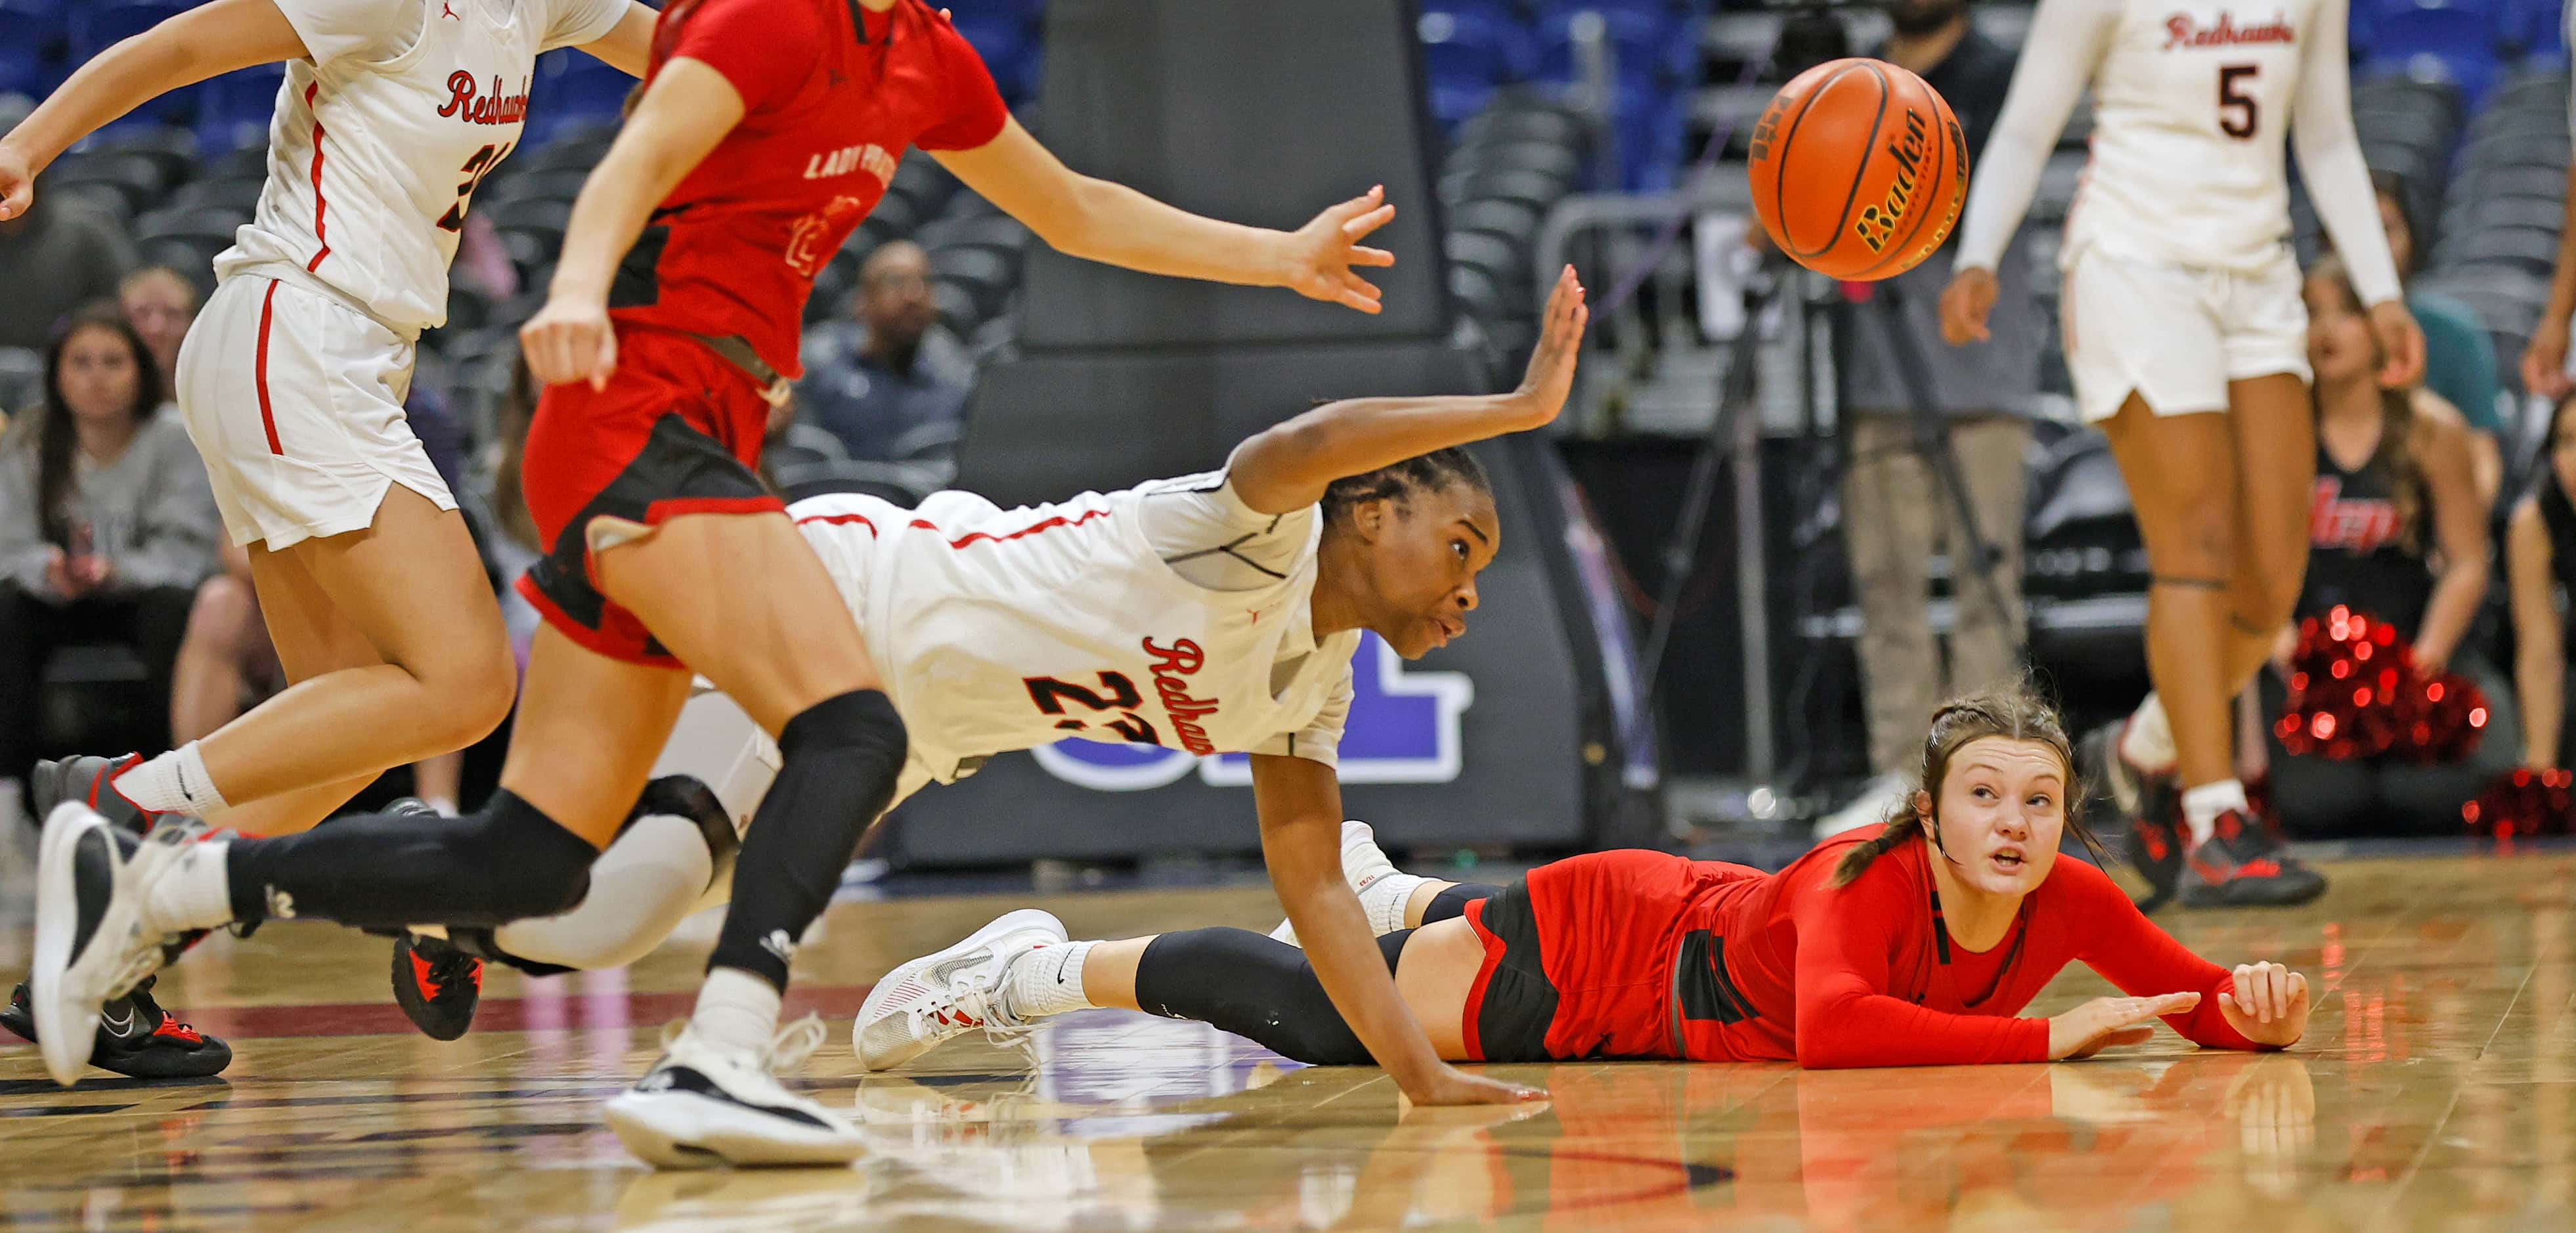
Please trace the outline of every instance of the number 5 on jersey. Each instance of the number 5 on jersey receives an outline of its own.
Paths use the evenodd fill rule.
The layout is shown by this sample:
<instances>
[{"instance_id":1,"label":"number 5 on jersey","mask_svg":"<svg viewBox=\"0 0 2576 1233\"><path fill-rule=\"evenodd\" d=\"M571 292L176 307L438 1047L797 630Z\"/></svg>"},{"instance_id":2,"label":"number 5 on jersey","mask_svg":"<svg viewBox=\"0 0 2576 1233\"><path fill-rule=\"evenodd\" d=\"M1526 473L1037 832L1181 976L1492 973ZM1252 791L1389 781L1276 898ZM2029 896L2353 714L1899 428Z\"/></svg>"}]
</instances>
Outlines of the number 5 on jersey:
<instances>
[{"instance_id":1,"label":"number 5 on jersey","mask_svg":"<svg viewBox=\"0 0 2576 1233\"><path fill-rule=\"evenodd\" d=\"M457 198L437 223L441 229L452 232L461 230L472 197L484 179L499 166L514 148L514 144L488 145L483 146L463 164L459 173L466 178L457 186Z\"/></svg>"},{"instance_id":2,"label":"number 5 on jersey","mask_svg":"<svg viewBox=\"0 0 2576 1233\"><path fill-rule=\"evenodd\" d=\"M2251 140L2259 130L2259 107L2257 98L2240 91L2240 82L2255 78L2259 73L2259 65L2235 64L2221 66L2218 70L2218 95L2219 127L2224 134L2238 140Z\"/></svg>"}]
</instances>

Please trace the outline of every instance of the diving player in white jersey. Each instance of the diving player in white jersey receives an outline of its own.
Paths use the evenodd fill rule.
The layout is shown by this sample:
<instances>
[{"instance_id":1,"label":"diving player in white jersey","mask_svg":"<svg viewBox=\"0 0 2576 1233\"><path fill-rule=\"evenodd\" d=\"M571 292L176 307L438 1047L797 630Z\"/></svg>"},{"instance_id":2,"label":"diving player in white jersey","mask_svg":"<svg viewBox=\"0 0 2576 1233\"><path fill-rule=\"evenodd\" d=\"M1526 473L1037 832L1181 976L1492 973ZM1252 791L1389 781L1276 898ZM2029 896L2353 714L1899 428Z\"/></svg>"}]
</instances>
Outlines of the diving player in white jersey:
<instances>
[{"instance_id":1,"label":"diving player in white jersey","mask_svg":"<svg viewBox=\"0 0 2576 1233\"><path fill-rule=\"evenodd\" d=\"M1570 270L1562 274L1523 383L1507 396L1361 399L1312 409L1241 444L1224 470L1006 512L968 493L939 493L912 511L867 496L817 496L789 508L856 620L912 739L895 798L970 774L988 756L1077 736L1209 753L1249 753L1266 860L1300 937L1320 919L1345 949L1360 938L1339 929L1354 903L1339 893L1340 796L1335 767L1361 630L1374 631L1408 660L1461 635L1477 602L1475 577L1495 556L1500 528L1485 475L1460 444L1549 423L1567 396L1588 310ZM484 956L543 971L625 965L655 947L685 915L726 899L730 882L697 825L625 830L592 867L589 894L568 913L450 935ZM719 694L695 701L653 773L688 775L714 787L723 813L746 825L778 763L775 744ZM1338 975L1325 978L1336 1005L1367 1007L1353 1024L1390 1071L1421 1064L1406 1026ZM957 957L1026 940L1004 927L961 944ZM939 989L889 986L870 1002L939 997ZM1443 1082L1424 1085L1436 1099L1472 1099ZM1341 948L1339 973L1372 958Z\"/></svg>"},{"instance_id":2,"label":"diving player in white jersey","mask_svg":"<svg viewBox=\"0 0 2576 1233\"><path fill-rule=\"evenodd\" d=\"M1982 337L1996 291L1994 268L2027 207L2045 161L2081 92L2095 92L2091 163L2065 228L2061 330L2081 413L2104 428L2129 488L2151 565L2147 655L2156 692L2121 730L2109 768L2116 796L2139 815L2139 843L2161 898L2178 881L2189 905L2296 904L2322 893L2324 880L2286 856L2256 817L2232 771L2230 701L2261 665L2301 591L2314 451L2301 279L2290 247L2285 129L2328 235L2347 264L2387 359L2380 380L2394 387L2420 378L2424 342L2403 303L2350 115L2345 0L2041 0L2009 94L1966 205L1956 272L1941 301L1945 337L1956 346ZM2167 789L2141 806L2141 792L2179 779L2179 820Z\"/></svg>"},{"instance_id":3,"label":"diving player in white jersey","mask_svg":"<svg viewBox=\"0 0 2576 1233\"><path fill-rule=\"evenodd\" d=\"M36 206L35 178L77 140L162 93L253 64L287 62L269 139L268 176L253 220L214 263L219 285L190 329L179 356L175 393L234 544L248 546L258 598L292 688L205 738L151 760L76 758L40 767L34 781L39 812L76 796L138 830L160 812L182 812L256 835L309 828L386 769L459 750L490 732L511 709L516 673L498 607L457 504L405 420L418 334L445 321L449 270L476 187L519 143L537 54L572 45L632 75L645 68L656 13L633 0L213 0L115 44L81 67L0 142L0 219Z\"/></svg>"}]
</instances>

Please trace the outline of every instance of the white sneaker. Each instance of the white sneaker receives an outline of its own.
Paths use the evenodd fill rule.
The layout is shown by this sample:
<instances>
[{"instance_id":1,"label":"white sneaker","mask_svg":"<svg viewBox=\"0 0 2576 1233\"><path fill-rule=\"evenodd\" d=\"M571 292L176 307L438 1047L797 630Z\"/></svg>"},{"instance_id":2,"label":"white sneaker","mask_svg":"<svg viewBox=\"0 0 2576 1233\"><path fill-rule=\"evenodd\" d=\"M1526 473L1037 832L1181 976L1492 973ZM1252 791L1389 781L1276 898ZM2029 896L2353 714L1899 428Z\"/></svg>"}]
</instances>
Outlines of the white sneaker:
<instances>
[{"instance_id":1,"label":"white sneaker","mask_svg":"<svg viewBox=\"0 0 2576 1233\"><path fill-rule=\"evenodd\" d=\"M1859 796L1839 810L1818 819L1813 828L1813 839L1821 841L1857 828L1882 825L1902 806L1907 794L1908 782L1901 776L1891 774L1877 776L1866 783Z\"/></svg>"},{"instance_id":2,"label":"white sneaker","mask_svg":"<svg viewBox=\"0 0 2576 1233\"><path fill-rule=\"evenodd\" d=\"M801 1064L829 1034L819 1018L810 1014L781 1030L766 1051L757 1054L728 1049L703 1039L680 1023L666 1029L662 1059L632 1088L605 1103L604 1117L627 1150L658 1168L700 1168L718 1165L842 1165L860 1157L865 1148L857 1130L842 1116L781 1086L772 1071Z\"/></svg>"},{"instance_id":3,"label":"white sneaker","mask_svg":"<svg viewBox=\"0 0 2576 1233\"><path fill-rule=\"evenodd\" d=\"M1346 820L1342 826L1341 860L1346 882L1356 894L1386 875L1399 872L1390 859L1374 841L1373 829L1366 823L1356 820ZM1302 946L1291 924L1285 918L1268 936L1289 945Z\"/></svg>"},{"instance_id":4,"label":"white sneaker","mask_svg":"<svg viewBox=\"0 0 2576 1233\"><path fill-rule=\"evenodd\" d=\"M898 966L873 987L852 1028L852 1044L862 1069L874 1071L895 1067L968 1030L1007 1031L1028 1026L1009 1015L997 996L1012 960L1042 945L1067 943L1069 936L1059 919L1042 910L1026 909L1005 914L950 947Z\"/></svg>"},{"instance_id":5,"label":"white sneaker","mask_svg":"<svg viewBox=\"0 0 2576 1233\"><path fill-rule=\"evenodd\" d=\"M63 1087L73 1086L87 1062L103 1004L126 993L166 962L165 935L149 928L143 891L178 855L189 837L178 827L158 831L124 856L108 822L84 804L69 800L54 809L43 829L38 857L35 953L30 979L31 1007L47 1072Z\"/></svg>"}]
</instances>

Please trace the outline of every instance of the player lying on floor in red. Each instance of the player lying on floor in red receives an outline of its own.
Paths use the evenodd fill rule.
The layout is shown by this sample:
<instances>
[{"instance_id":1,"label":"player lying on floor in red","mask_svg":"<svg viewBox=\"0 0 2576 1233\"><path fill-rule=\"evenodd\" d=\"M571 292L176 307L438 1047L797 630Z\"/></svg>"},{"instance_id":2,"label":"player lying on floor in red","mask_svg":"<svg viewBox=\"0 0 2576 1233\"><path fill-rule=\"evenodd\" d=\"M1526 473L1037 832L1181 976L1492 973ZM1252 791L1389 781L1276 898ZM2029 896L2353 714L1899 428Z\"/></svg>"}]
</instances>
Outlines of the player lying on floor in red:
<instances>
[{"instance_id":1,"label":"player lying on floor in red","mask_svg":"<svg viewBox=\"0 0 2576 1233\"><path fill-rule=\"evenodd\" d=\"M1645 851L1594 853L1543 866L1508 888L1449 883L1396 872L1362 823L1345 824L1344 865L1404 997L1445 1059L1496 1062L1605 1058L1792 1060L1813 1068L2040 1061L2075 1058L2149 1038L2156 1017L2201 1046L2242 1050L2286 1047L2301 1038L2311 1007L2306 977L2270 961L2224 969L2194 954L2147 919L2098 867L2058 856L2065 830L2100 851L2065 807L2080 797L2071 749L2055 714L2028 694L2002 693L1949 702L1934 715L1923 752L1922 789L1886 826L1831 838L1778 873ZM1116 941L1072 942L1048 913L1011 912L956 946L895 968L870 996L853 1033L862 1065L890 1068L969 1028L1012 1029L1066 1011L1104 1005L1205 1021L1309 1064L1368 1064L1368 1053L1337 1014L1285 925L1271 936L1220 927ZM2096 998L2050 1019L2017 1015L2070 961L2083 961L2129 996Z\"/></svg>"}]
</instances>

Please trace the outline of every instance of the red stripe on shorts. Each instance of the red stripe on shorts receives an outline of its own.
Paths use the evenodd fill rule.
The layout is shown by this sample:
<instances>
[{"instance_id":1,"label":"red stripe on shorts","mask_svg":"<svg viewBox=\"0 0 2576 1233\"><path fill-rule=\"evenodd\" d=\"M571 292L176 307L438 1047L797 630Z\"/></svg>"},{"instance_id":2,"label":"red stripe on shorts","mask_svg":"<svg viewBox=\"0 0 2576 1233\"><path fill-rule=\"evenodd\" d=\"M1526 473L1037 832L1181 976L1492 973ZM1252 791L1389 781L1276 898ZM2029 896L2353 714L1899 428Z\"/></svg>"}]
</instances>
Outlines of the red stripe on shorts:
<instances>
[{"instance_id":1,"label":"red stripe on shorts","mask_svg":"<svg viewBox=\"0 0 2576 1233\"><path fill-rule=\"evenodd\" d=\"M271 281L264 296L259 325L255 375L256 392L267 443L273 455L283 456L282 446L274 418L268 380L268 360L274 297L278 283Z\"/></svg>"}]
</instances>

